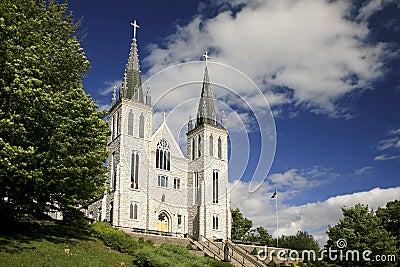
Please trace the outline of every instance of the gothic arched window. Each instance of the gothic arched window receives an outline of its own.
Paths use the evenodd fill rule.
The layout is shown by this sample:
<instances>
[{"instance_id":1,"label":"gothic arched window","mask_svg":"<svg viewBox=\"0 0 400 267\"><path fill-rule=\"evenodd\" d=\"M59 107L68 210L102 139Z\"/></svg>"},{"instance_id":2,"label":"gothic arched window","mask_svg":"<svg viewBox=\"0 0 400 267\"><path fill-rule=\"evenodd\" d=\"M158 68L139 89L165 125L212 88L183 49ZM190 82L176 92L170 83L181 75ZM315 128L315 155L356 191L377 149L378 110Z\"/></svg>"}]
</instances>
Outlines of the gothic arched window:
<instances>
[{"instance_id":1,"label":"gothic arched window","mask_svg":"<svg viewBox=\"0 0 400 267\"><path fill-rule=\"evenodd\" d=\"M213 230L218 230L219 226L218 223L219 225L219 219L217 214L214 214L213 217Z\"/></svg>"},{"instance_id":2,"label":"gothic arched window","mask_svg":"<svg viewBox=\"0 0 400 267\"><path fill-rule=\"evenodd\" d=\"M119 117L119 112L116 112L116 138L119 134L119 130L120 118L119 119L120 115Z\"/></svg>"},{"instance_id":3,"label":"gothic arched window","mask_svg":"<svg viewBox=\"0 0 400 267\"><path fill-rule=\"evenodd\" d=\"M142 113L139 118L139 138L144 138L144 116Z\"/></svg>"},{"instance_id":4,"label":"gothic arched window","mask_svg":"<svg viewBox=\"0 0 400 267\"><path fill-rule=\"evenodd\" d=\"M195 158L196 145L196 141L194 137L192 140L192 160L196 159Z\"/></svg>"},{"instance_id":5,"label":"gothic arched window","mask_svg":"<svg viewBox=\"0 0 400 267\"><path fill-rule=\"evenodd\" d=\"M201 141L201 137L199 134L198 141L198 157L202 156L201 155L201 147L202 149Z\"/></svg>"},{"instance_id":6,"label":"gothic arched window","mask_svg":"<svg viewBox=\"0 0 400 267\"><path fill-rule=\"evenodd\" d=\"M212 158L213 156L213 137L214 136L210 135L209 140L209 154Z\"/></svg>"},{"instance_id":7,"label":"gothic arched window","mask_svg":"<svg viewBox=\"0 0 400 267\"><path fill-rule=\"evenodd\" d=\"M165 139L161 139L157 144L156 153L156 168L170 171L170 148L168 143Z\"/></svg>"},{"instance_id":8,"label":"gothic arched window","mask_svg":"<svg viewBox=\"0 0 400 267\"><path fill-rule=\"evenodd\" d=\"M221 159L222 157L222 144L221 137L219 137L218 140L218 158Z\"/></svg>"},{"instance_id":9,"label":"gothic arched window","mask_svg":"<svg viewBox=\"0 0 400 267\"><path fill-rule=\"evenodd\" d=\"M137 219L138 217L138 208L137 203L131 203L130 206L130 219Z\"/></svg>"},{"instance_id":10,"label":"gothic arched window","mask_svg":"<svg viewBox=\"0 0 400 267\"><path fill-rule=\"evenodd\" d=\"M114 192L116 188L117 174L117 164L115 152L111 154L111 188Z\"/></svg>"},{"instance_id":11,"label":"gothic arched window","mask_svg":"<svg viewBox=\"0 0 400 267\"><path fill-rule=\"evenodd\" d=\"M134 117L134 115L132 111L133 110L130 110L128 116L128 135L131 135L132 137L133 133Z\"/></svg>"},{"instance_id":12,"label":"gothic arched window","mask_svg":"<svg viewBox=\"0 0 400 267\"><path fill-rule=\"evenodd\" d=\"M136 151L135 150L132 154L131 161L131 188L134 189L138 189L138 180L139 162L139 153Z\"/></svg>"},{"instance_id":13,"label":"gothic arched window","mask_svg":"<svg viewBox=\"0 0 400 267\"><path fill-rule=\"evenodd\" d=\"M219 193L219 183L218 170L213 170L213 203L218 203Z\"/></svg>"}]
</instances>

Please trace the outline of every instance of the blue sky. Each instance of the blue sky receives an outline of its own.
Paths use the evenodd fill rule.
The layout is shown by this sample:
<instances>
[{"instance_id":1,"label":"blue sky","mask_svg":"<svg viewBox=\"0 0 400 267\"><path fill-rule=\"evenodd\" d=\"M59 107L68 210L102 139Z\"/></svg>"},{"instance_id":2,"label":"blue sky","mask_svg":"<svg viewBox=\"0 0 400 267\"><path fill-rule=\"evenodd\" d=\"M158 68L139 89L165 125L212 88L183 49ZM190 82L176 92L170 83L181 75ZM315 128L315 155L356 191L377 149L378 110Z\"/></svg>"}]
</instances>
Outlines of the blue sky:
<instances>
[{"instance_id":1,"label":"blue sky","mask_svg":"<svg viewBox=\"0 0 400 267\"><path fill-rule=\"evenodd\" d=\"M292 1L288 0L276 1L167 1L84 1L70 0L69 5L76 19L82 18L79 35L92 67L84 79L84 88L103 109L110 104L113 85L121 82L132 37L131 20L136 19L139 25L137 39L144 80L161 70L174 64L201 60L201 56L207 49L215 65L210 65L211 80L241 85L236 91L257 114L269 109L252 88L234 75L221 74L216 63L225 64L247 75L258 86L257 90L267 99L275 120L276 134L276 150L274 160L261 157L262 172L267 175L270 160L272 165L267 178L256 192L250 193L248 187L256 166L263 128L252 129L254 116L233 100L232 96L214 87L218 100L217 107L226 111L231 119L230 131L234 137L237 132L236 144L244 137L249 143L250 160L246 163L247 169L235 170L241 164L231 164L232 207L240 207L245 216L252 218L255 225L263 225L274 235L274 202L268 199L277 185L279 193L280 219L280 234L293 234L298 230L307 230L323 243L327 224L333 225L340 217L340 207L362 202L376 208L400 196L400 54L400 4L390 0L352 1ZM169 121L169 125L184 150L182 128L190 107L174 110L165 98L158 106L158 112L165 111L180 117L182 122ZM168 73L160 79L151 81L153 100L173 83L176 73ZM200 94L201 86L196 82L192 90L177 91L178 101L187 101L186 93ZM178 74L202 78L202 63L198 63L199 68L185 69ZM187 103L197 109L196 100ZM263 125L264 117L260 116L257 124ZM232 152L242 151L242 146L238 145ZM273 151L270 145L261 149ZM234 128L241 123L246 124L241 128ZM259 183L265 177L258 176Z\"/></svg>"}]
</instances>

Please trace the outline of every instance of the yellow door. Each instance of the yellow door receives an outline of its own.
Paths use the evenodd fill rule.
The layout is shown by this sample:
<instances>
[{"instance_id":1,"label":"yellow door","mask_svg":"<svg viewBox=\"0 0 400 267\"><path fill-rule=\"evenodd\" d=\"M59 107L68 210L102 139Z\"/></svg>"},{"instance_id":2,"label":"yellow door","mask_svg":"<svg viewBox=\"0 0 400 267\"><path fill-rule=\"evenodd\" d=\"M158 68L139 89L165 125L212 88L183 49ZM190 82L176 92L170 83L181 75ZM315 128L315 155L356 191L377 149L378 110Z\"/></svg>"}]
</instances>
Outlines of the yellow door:
<instances>
[{"instance_id":1,"label":"yellow door","mask_svg":"<svg viewBox=\"0 0 400 267\"><path fill-rule=\"evenodd\" d=\"M157 224L157 230L160 231L164 232L168 232L168 223L166 222L162 222L158 221Z\"/></svg>"},{"instance_id":2,"label":"yellow door","mask_svg":"<svg viewBox=\"0 0 400 267\"><path fill-rule=\"evenodd\" d=\"M167 215L165 213L161 213L158 217L157 226L157 230L163 232L168 232L169 230L169 221Z\"/></svg>"}]
</instances>

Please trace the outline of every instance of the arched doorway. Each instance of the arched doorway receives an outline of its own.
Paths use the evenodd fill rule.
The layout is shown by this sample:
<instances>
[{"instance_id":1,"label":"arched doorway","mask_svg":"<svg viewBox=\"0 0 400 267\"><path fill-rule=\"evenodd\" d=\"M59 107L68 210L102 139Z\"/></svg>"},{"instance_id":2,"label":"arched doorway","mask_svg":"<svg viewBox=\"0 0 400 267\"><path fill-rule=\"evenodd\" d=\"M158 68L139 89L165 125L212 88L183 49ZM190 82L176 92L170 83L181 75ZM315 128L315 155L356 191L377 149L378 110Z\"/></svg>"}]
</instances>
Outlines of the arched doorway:
<instances>
[{"instance_id":1,"label":"arched doorway","mask_svg":"<svg viewBox=\"0 0 400 267\"><path fill-rule=\"evenodd\" d=\"M169 232L169 217L167 213L163 211L158 215L157 226L157 230L163 232Z\"/></svg>"}]
</instances>

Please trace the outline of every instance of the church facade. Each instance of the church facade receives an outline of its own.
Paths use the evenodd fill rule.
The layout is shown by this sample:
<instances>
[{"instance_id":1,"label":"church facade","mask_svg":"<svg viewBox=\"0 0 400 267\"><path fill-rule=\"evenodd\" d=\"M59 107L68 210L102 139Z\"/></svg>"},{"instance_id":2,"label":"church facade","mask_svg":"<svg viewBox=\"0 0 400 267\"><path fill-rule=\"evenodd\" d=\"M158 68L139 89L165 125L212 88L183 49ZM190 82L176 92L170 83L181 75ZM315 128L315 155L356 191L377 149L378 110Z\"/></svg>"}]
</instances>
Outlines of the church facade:
<instances>
[{"instance_id":1,"label":"church facade","mask_svg":"<svg viewBox=\"0 0 400 267\"><path fill-rule=\"evenodd\" d=\"M144 94L141 78L136 37L136 30L138 26L135 21L132 25L134 29L133 39L121 87L114 90L109 116L109 122L111 133L107 148L109 153L108 162L108 183L109 187L100 200L88 206L88 214L99 220L108 220L114 227L129 228L145 232L166 232L181 235L189 235L196 239L208 238L221 239L229 239L231 234L230 196L228 188L228 135L223 111L218 122L215 108L213 94L207 66L207 52L205 56L206 61L202 86L199 90L200 99L196 118L188 120L187 143L187 154L182 153L165 120L153 132L153 108L149 91Z\"/></svg>"}]
</instances>

